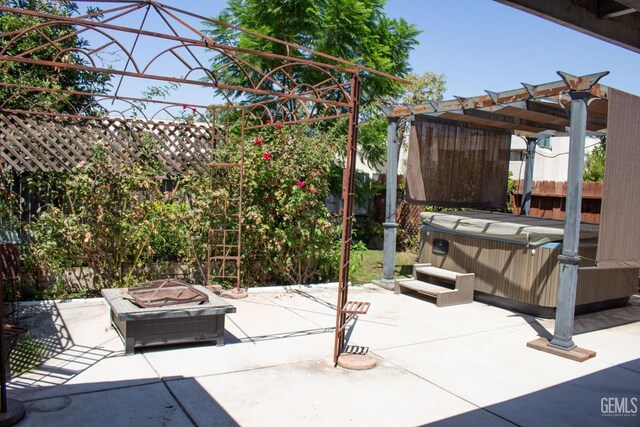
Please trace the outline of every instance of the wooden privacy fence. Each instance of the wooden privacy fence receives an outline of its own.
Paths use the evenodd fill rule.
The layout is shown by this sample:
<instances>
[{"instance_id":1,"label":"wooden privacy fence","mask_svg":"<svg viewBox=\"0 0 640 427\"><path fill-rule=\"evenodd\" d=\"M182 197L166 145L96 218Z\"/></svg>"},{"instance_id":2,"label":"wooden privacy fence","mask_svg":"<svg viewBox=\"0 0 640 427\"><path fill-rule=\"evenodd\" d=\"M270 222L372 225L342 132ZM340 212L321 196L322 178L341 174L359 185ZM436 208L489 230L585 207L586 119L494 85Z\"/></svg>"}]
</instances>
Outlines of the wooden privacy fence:
<instances>
[{"instance_id":1,"label":"wooden privacy fence","mask_svg":"<svg viewBox=\"0 0 640 427\"><path fill-rule=\"evenodd\" d=\"M551 181L534 181L532 188L532 194L530 212L531 216L562 220L565 218L565 212L567 188L567 182ZM603 190L603 182L583 182L582 197L582 206L581 221L596 223L600 223L600 213ZM521 209L523 181L519 181L518 190L517 194L511 196L511 200L514 207L513 214L519 214Z\"/></svg>"},{"instance_id":2,"label":"wooden privacy fence","mask_svg":"<svg viewBox=\"0 0 640 427\"><path fill-rule=\"evenodd\" d=\"M149 149L163 164L166 176L178 176L192 169L200 173L208 173L215 141L210 127L205 125L158 122L128 119L49 115L45 113L23 113L0 110L0 166L10 167L17 172L53 171L57 172L70 171L82 165L92 157L101 145L115 163L124 166L130 166L140 161Z\"/></svg>"}]
</instances>

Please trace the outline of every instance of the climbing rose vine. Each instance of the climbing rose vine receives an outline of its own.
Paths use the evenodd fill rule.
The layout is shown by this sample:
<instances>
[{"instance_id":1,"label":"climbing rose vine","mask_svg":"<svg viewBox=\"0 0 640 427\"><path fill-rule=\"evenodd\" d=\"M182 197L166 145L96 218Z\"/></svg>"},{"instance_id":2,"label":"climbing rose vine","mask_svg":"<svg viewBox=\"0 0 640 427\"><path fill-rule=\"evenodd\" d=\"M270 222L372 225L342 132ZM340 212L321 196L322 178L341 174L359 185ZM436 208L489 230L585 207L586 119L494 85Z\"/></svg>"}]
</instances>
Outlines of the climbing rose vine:
<instances>
[{"instance_id":1,"label":"climbing rose vine","mask_svg":"<svg viewBox=\"0 0 640 427\"><path fill-rule=\"evenodd\" d=\"M262 128L260 135L251 139L253 143L245 146L243 256L245 264L245 282L254 281L258 284L281 283L302 283L335 278L330 276L335 274L335 243L339 232L325 204L328 193L328 183L326 177L335 158L334 152L324 140L323 135L303 126L285 126L278 124Z\"/></svg>"}]
</instances>

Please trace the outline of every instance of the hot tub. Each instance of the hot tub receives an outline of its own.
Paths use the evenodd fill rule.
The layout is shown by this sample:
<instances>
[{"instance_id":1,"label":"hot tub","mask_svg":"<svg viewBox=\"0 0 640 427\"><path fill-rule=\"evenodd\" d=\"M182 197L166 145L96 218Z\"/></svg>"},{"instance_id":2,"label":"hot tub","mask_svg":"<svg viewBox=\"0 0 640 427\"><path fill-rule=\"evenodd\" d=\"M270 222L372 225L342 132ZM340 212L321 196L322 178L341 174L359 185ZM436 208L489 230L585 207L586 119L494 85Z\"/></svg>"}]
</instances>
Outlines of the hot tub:
<instances>
[{"instance_id":1,"label":"hot tub","mask_svg":"<svg viewBox=\"0 0 640 427\"><path fill-rule=\"evenodd\" d=\"M516 215L476 211L439 212L422 212L421 245L419 262L462 273L475 273L476 277L474 299L517 311L543 317L554 317L556 304L560 268L557 257L561 253L564 225L563 221ZM583 258L579 267L576 301L576 314L624 305L638 289L638 268L612 269L598 269L595 265L598 231L598 224L581 224L579 255Z\"/></svg>"}]
</instances>

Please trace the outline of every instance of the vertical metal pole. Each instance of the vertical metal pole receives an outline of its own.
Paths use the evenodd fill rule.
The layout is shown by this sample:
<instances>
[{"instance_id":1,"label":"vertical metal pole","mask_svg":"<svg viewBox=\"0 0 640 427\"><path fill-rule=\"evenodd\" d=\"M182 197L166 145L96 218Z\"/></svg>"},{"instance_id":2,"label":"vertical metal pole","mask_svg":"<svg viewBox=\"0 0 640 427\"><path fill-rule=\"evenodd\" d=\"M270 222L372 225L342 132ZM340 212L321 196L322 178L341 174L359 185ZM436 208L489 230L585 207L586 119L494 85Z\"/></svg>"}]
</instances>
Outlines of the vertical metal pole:
<instances>
[{"instance_id":1,"label":"vertical metal pole","mask_svg":"<svg viewBox=\"0 0 640 427\"><path fill-rule=\"evenodd\" d=\"M216 141L217 109L214 107L211 108L212 121L211 136L212 141L210 154L209 177L210 181L209 183L211 191L213 188L213 170L215 162L215 151L217 147ZM212 252L211 254L212 238L211 221L209 220L207 224L207 249L206 270L205 285L211 285L211 266Z\"/></svg>"},{"instance_id":2,"label":"vertical metal pole","mask_svg":"<svg viewBox=\"0 0 640 427\"><path fill-rule=\"evenodd\" d=\"M527 137L526 140L527 148L525 156L525 172L523 186L523 195L520 215L530 215L530 210L533 180L533 174L535 151L537 139L535 138Z\"/></svg>"},{"instance_id":3,"label":"vertical metal pole","mask_svg":"<svg viewBox=\"0 0 640 427\"><path fill-rule=\"evenodd\" d=\"M343 172L342 194L343 200L343 212L341 249L336 316L336 323L333 359L337 367L338 358L343 351L345 343L346 314L343 310L348 300L348 294L350 259L350 253L352 238L352 230L355 184L358 128L360 95L360 77L356 74L352 77L351 88L351 95L352 107L349 125L345 168Z\"/></svg>"},{"instance_id":4,"label":"vertical metal pole","mask_svg":"<svg viewBox=\"0 0 640 427\"><path fill-rule=\"evenodd\" d=\"M6 363L4 355L5 352L4 347L5 343L4 336L4 316L2 308L3 306L4 279L5 279L2 269L0 269L0 359L0 412L5 413L7 412L6 391ZM0 196L4 196L3 191L4 182L0 180ZM2 171L2 161L0 157L0 174ZM5 260L0 259L3 264L9 264L2 261ZM0 226L0 232L2 229ZM3 254L6 251L2 251Z\"/></svg>"},{"instance_id":5,"label":"vertical metal pole","mask_svg":"<svg viewBox=\"0 0 640 427\"><path fill-rule=\"evenodd\" d=\"M239 190L238 199L237 246L236 275L236 290L240 293L241 275L241 265L242 243L243 212L244 163L245 153L244 148L245 132L246 108L242 108L242 113L241 117L242 123L240 139L241 149L239 165ZM228 112L226 116L230 116Z\"/></svg>"},{"instance_id":6,"label":"vertical metal pole","mask_svg":"<svg viewBox=\"0 0 640 427\"><path fill-rule=\"evenodd\" d=\"M383 256L382 284L390 288L395 285L394 275L395 265L396 241L398 225L396 221L397 176L398 169L397 124L397 118L388 118L387 143L386 182L385 219L383 223L384 231Z\"/></svg>"},{"instance_id":7,"label":"vertical metal pole","mask_svg":"<svg viewBox=\"0 0 640 427\"><path fill-rule=\"evenodd\" d=\"M554 336L549 345L566 350L570 350L576 347L572 339L578 272L578 266L580 259L578 252L580 233L580 226L582 187L587 114L587 103L591 95L586 91L569 92L571 97L570 128L570 141L566 209L562 254L558 257L560 265Z\"/></svg>"},{"instance_id":8,"label":"vertical metal pole","mask_svg":"<svg viewBox=\"0 0 640 427\"><path fill-rule=\"evenodd\" d=\"M7 398L6 375L6 371L7 367L6 364L9 360L5 360L5 353L4 326L3 301L2 297L3 293L4 278L2 273L0 270L0 358L1 356L0 365L0 412L5 413L7 412Z\"/></svg>"}]
</instances>

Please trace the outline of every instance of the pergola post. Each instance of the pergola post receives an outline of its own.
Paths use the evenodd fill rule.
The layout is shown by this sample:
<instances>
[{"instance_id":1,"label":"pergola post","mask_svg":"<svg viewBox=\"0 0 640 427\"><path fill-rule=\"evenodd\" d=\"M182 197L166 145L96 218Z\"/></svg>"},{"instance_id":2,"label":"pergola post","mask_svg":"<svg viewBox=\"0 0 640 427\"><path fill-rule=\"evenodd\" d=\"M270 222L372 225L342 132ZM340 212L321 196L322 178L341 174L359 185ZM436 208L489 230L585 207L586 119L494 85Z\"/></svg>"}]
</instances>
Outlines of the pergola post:
<instances>
[{"instance_id":1,"label":"pergola post","mask_svg":"<svg viewBox=\"0 0 640 427\"><path fill-rule=\"evenodd\" d=\"M560 267L554 336L549 345L570 351L575 345L572 339L578 272L578 266L581 258L578 254L580 230L582 187L584 164L584 153L586 134L587 102L591 96L588 91L570 92L571 100L570 125L570 141L567 188L566 208L562 254L558 256Z\"/></svg>"},{"instance_id":2,"label":"pergola post","mask_svg":"<svg viewBox=\"0 0 640 427\"><path fill-rule=\"evenodd\" d=\"M535 153L537 138L531 137L527 137L526 140L527 147L525 157L525 170L523 186L523 195L520 215L529 215L531 202L533 179L533 173Z\"/></svg>"},{"instance_id":3,"label":"pergola post","mask_svg":"<svg viewBox=\"0 0 640 427\"><path fill-rule=\"evenodd\" d=\"M391 117L388 119L387 140L386 179L386 190L385 215L383 224L384 232L383 257L383 267L381 283L383 287L391 289L395 284L394 274L395 266L396 238L398 225L396 221L397 171L398 173L398 148L397 127L398 119Z\"/></svg>"},{"instance_id":4,"label":"pergola post","mask_svg":"<svg viewBox=\"0 0 640 427\"><path fill-rule=\"evenodd\" d=\"M592 79L575 84L569 75L559 72L568 87L572 89L569 93L571 99L570 122L570 141L568 171L566 206L562 254L558 256L560 267L554 334L553 339L549 342L549 346L566 351L572 351L576 346L572 340L579 264L581 259L578 253L579 248L582 188L584 165L584 154L586 134L588 101L593 97L590 90L593 85L608 72L596 74Z\"/></svg>"}]
</instances>

